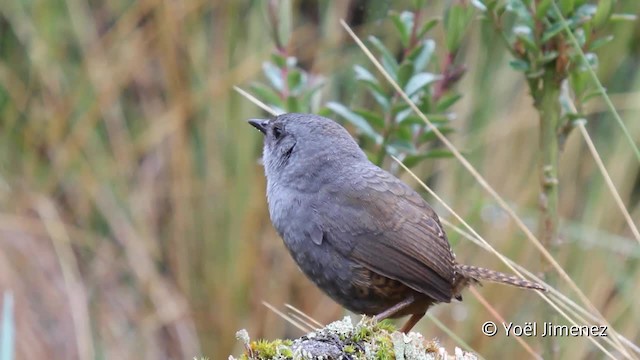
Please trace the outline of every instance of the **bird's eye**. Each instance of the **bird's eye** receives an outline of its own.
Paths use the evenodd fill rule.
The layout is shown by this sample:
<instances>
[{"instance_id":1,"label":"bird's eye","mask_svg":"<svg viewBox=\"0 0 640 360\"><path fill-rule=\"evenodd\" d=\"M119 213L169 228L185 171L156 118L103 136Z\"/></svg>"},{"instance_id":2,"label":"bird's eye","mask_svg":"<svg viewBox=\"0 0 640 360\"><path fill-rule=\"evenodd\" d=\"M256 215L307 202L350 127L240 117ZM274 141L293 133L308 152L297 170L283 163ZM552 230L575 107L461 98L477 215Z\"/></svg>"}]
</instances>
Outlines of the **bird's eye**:
<instances>
[{"instance_id":1,"label":"bird's eye","mask_svg":"<svg viewBox=\"0 0 640 360\"><path fill-rule=\"evenodd\" d=\"M281 137L283 133L281 127L277 126L274 126L273 129L273 135L276 140L280 138Z\"/></svg>"}]
</instances>

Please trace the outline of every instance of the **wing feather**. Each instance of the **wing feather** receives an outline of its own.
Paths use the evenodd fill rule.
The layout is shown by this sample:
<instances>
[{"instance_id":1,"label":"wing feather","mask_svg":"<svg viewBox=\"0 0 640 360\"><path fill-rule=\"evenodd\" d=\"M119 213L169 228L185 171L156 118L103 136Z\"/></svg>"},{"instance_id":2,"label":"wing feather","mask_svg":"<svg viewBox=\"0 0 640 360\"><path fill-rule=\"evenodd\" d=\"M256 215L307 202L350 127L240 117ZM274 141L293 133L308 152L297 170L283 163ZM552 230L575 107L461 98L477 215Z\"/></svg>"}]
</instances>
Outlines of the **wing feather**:
<instances>
[{"instance_id":1,"label":"wing feather","mask_svg":"<svg viewBox=\"0 0 640 360\"><path fill-rule=\"evenodd\" d=\"M452 291L454 276L454 256L436 214L420 195L389 173L372 165L348 178L359 180L350 186L327 186L321 195L328 203L321 208L335 210L330 212L319 213L327 240L337 251L379 274L401 282L412 289L425 294L440 302L449 302L453 295Z\"/></svg>"}]
</instances>

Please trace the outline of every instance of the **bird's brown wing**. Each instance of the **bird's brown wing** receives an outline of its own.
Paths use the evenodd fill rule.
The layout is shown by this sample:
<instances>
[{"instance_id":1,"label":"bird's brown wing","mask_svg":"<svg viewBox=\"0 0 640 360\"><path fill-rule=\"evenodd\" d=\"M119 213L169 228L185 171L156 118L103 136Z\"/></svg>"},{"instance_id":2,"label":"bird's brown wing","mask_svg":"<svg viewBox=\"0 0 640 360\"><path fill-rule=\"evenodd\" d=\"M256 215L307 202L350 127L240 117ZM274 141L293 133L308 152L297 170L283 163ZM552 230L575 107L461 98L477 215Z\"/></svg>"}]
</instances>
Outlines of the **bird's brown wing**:
<instances>
[{"instance_id":1,"label":"bird's brown wing","mask_svg":"<svg viewBox=\"0 0 640 360\"><path fill-rule=\"evenodd\" d=\"M327 187L323 190L323 196L330 205L323 208L335 210L320 215L326 241L338 251L380 275L396 280L417 291L425 294L439 302L449 302L453 296L452 287L454 276L454 257L436 214L426 202L412 189L385 171L373 166L366 169L354 170L350 177L349 186Z\"/></svg>"}]
</instances>

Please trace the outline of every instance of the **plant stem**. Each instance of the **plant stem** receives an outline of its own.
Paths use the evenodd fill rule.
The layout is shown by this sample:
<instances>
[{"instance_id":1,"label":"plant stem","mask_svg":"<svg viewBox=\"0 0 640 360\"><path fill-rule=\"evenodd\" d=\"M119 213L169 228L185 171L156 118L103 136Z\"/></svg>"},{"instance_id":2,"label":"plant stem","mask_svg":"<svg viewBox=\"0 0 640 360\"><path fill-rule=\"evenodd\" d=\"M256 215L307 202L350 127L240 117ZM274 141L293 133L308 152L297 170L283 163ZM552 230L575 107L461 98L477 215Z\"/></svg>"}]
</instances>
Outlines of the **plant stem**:
<instances>
[{"instance_id":1,"label":"plant stem","mask_svg":"<svg viewBox=\"0 0 640 360\"><path fill-rule=\"evenodd\" d=\"M546 71L542 81L542 89L537 94L536 105L540 115L540 151L541 155L540 168L540 178L541 182L540 195L539 237L542 243L552 255L555 251L558 234L558 175L559 141L558 133L561 122L560 87L560 81L556 78L557 74L553 71ZM558 345L554 338L549 338L545 344L544 359L553 359L558 357ZM542 264L542 269L545 281L553 286L557 279L550 264L543 257ZM556 313L550 308L543 311L543 320L555 323Z\"/></svg>"}]
</instances>

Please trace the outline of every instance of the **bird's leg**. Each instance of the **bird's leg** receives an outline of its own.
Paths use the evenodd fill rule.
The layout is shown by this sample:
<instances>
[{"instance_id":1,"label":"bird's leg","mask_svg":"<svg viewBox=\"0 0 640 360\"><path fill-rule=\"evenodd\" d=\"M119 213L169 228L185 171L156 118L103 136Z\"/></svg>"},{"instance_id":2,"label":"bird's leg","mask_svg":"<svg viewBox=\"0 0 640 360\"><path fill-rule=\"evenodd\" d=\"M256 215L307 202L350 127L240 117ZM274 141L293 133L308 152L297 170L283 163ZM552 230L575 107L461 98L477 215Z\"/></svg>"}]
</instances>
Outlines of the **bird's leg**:
<instances>
[{"instance_id":1,"label":"bird's leg","mask_svg":"<svg viewBox=\"0 0 640 360\"><path fill-rule=\"evenodd\" d=\"M413 314L409 319L403 326L401 329L401 332L405 333L405 334L409 332L425 314L427 312L422 312L424 313Z\"/></svg>"},{"instance_id":2,"label":"bird's leg","mask_svg":"<svg viewBox=\"0 0 640 360\"><path fill-rule=\"evenodd\" d=\"M396 304L384 311L374 316L375 321L381 321L393 315L399 311L412 304L415 300L413 296L410 296Z\"/></svg>"}]
</instances>

